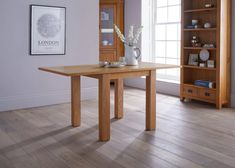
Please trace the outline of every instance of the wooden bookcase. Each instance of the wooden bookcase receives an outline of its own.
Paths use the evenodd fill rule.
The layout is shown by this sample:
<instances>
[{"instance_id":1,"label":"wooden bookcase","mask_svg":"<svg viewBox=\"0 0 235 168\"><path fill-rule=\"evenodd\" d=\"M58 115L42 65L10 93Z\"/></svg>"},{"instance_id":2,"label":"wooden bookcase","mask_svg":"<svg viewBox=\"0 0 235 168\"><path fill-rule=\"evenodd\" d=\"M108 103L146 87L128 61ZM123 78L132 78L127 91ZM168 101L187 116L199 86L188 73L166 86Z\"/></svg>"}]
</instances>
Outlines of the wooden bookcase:
<instances>
[{"instance_id":1,"label":"wooden bookcase","mask_svg":"<svg viewBox=\"0 0 235 168\"><path fill-rule=\"evenodd\" d=\"M182 19L181 36L182 39L181 44L181 78L180 97L182 101L186 98L190 99L194 99L211 103L215 104L217 108L222 108L222 106L230 106L230 0L182 0L182 9L181 15ZM199 54L202 49L205 49L202 44L215 44L215 48L206 48L210 54L209 60L215 60L215 67L213 68L196 66L188 64L190 54ZM209 88L201 87L194 85L195 80L204 80L214 82L215 86L213 88ZM191 41L193 36L197 36L199 39L202 46L193 47ZM193 19L199 20L198 28L188 28L188 25L191 25ZM210 8L206 8L204 4L211 3L215 6ZM211 28L204 28L204 23L211 23ZM199 62L201 62L199 57Z\"/></svg>"},{"instance_id":2,"label":"wooden bookcase","mask_svg":"<svg viewBox=\"0 0 235 168\"><path fill-rule=\"evenodd\" d=\"M118 61L119 57L123 57L124 55L124 46L117 36L114 29L114 24L115 24L119 27L122 32L124 32L124 0L100 0L100 28L100 43L99 47L100 55L99 60L102 61Z\"/></svg>"}]
</instances>

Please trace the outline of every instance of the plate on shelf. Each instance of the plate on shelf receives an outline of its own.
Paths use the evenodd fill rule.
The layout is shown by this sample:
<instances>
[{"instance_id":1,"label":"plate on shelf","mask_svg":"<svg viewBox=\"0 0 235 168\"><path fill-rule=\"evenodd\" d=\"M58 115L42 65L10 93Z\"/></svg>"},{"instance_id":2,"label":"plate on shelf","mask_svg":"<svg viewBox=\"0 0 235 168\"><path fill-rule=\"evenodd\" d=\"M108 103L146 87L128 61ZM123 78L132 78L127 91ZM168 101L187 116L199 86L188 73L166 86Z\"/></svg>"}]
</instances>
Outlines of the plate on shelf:
<instances>
[{"instance_id":1,"label":"plate on shelf","mask_svg":"<svg viewBox=\"0 0 235 168\"><path fill-rule=\"evenodd\" d=\"M208 50L204 49L203 48L200 52L199 56L202 61L207 61L208 60L210 55Z\"/></svg>"}]
</instances>

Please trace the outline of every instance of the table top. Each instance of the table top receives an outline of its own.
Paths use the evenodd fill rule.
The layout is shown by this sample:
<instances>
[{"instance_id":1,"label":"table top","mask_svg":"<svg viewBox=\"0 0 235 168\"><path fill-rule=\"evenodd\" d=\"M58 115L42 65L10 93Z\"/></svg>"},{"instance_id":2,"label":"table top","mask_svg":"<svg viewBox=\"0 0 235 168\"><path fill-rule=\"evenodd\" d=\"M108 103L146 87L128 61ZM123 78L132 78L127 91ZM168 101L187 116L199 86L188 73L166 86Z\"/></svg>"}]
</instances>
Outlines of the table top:
<instances>
[{"instance_id":1,"label":"table top","mask_svg":"<svg viewBox=\"0 0 235 168\"><path fill-rule=\"evenodd\" d=\"M110 74L114 73L127 72L135 72L149 70L163 69L172 68L179 68L179 66L174 65L162 64L152 63L142 62L137 66L126 66L115 68L101 67L97 64L91 65L80 65L68 66L48 67L40 67L39 70L45 71L49 72L66 76L70 76L89 75Z\"/></svg>"}]
</instances>

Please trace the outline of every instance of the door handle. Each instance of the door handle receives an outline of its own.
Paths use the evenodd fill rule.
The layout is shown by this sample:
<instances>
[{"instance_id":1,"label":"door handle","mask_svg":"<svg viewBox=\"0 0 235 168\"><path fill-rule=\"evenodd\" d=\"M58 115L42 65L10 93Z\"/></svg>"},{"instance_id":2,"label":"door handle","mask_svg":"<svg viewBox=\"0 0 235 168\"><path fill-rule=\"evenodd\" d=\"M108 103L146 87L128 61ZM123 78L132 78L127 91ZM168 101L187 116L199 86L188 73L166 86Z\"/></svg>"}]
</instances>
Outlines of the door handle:
<instances>
[{"instance_id":1,"label":"door handle","mask_svg":"<svg viewBox=\"0 0 235 168\"><path fill-rule=\"evenodd\" d=\"M190 93L193 93L192 89L188 89L189 94Z\"/></svg>"},{"instance_id":2,"label":"door handle","mask_svg":"<svg viewBox=\"0 0 235 168\"><path fill-rule=\"evenodd\" d=\"M205 91L205 96L208 96L209 98L210 94L211 93L206 92Z\"/></svg>"}]
</instances>

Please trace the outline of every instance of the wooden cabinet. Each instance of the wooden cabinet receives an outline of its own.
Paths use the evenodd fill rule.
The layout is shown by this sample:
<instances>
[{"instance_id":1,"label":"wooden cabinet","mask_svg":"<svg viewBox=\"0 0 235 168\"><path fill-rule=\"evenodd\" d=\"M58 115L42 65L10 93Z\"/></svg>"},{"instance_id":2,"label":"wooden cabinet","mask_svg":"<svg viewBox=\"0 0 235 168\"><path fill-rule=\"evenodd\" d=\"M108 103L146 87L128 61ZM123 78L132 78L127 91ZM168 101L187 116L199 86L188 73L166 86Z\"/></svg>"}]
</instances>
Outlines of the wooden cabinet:
<instances>
[{"instance_id":1,"label":"wooden cabinet","mask_svg":"<svg viewBox=\"0 0 235 168\"><path fill-rule=\"evenodd\" d=\"M182 18L181 37L182 38L181 45L181 88L180 95L182 100L186 98L199 100L215 104L217 108L221 108L223 106L229 106L230 102L230 0L182 0L182 10L181 14ZM195 80L201 80L213 82L214 84L213 88L200 87L195 85ZM202 54L199 53L205 49L209 52L209 60L214 61L214 67L209 67L207 61L201 59ZM198 55L198 59L194 65L190 63L191 55ZM206 4L212 4L210 8L205 7ZM192 24L192 20L196 20L196 26ZM197 39L195 44L193 40L196 35ZM205 23L210 23L209 27L206 26Z\"/></svg>"},{"instance_id":2,"label":"wooden cabinet","mask_svg":"<svg viewBox=\"0 0 235 168\"><path fill-rule=\"evenodd\" d=\"M119 27L122 32L124 32L124 0L100 0L100 51L100 61L116 61L120 58L118 57L124 56L124 48L123 44L119 39L116 34L114 30L114 24L115 24Z\"/></svg>"}]
</instances>

